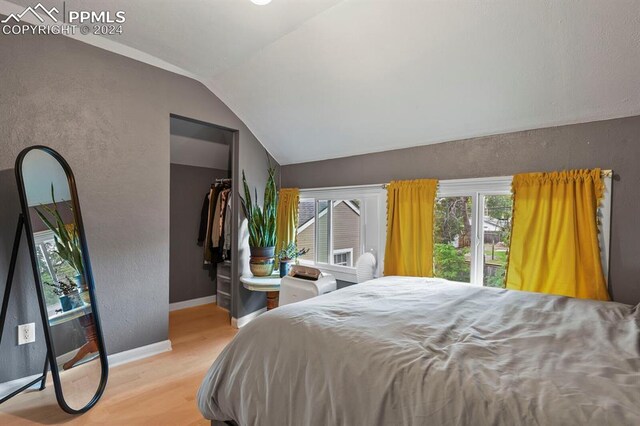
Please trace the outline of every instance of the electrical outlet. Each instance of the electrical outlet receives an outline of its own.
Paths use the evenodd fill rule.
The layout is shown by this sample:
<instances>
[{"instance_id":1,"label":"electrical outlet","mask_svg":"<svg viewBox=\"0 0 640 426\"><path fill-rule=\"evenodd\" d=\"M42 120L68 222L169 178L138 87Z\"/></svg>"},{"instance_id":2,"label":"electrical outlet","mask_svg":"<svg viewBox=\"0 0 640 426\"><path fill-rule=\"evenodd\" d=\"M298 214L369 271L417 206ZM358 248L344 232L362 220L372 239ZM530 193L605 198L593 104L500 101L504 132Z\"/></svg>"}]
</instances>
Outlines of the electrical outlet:
<instances>
[{"instance_id":1,"label":"electrical outlet","mask_svg":"<svg viewBox=\"0 0 640 426\"><path fill-rule=\"evenodd\" d=\"M30 343L35 342L35 323L31 323L18 326L18 345L21 345Z\"/></svg>"}]
</instances>

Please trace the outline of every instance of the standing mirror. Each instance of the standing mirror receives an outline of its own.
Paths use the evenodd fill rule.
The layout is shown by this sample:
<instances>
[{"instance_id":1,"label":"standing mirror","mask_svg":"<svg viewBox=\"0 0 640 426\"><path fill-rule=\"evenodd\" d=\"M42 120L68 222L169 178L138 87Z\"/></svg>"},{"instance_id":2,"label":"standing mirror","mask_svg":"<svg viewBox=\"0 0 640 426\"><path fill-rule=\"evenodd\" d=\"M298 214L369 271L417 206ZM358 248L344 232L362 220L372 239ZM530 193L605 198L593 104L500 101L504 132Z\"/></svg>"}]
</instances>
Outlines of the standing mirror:
<instances>
[{"instance_id":1,"label":"standing mirror","mask_svg":"<svg viewBox=\"0 0 640 426\"><path fill-rule=\"evenodd\" d=\"M96 302L94 284L74 177L68 164L55 150L42 146L33 146L22 151L16 161L16 174L33 270L37 287L38 300L43 320L43 327L48 350L48 358L58 403L66 412L74 414L85 412L98 401L106 386L108 367Z\"/></svg>"}]
</instances>

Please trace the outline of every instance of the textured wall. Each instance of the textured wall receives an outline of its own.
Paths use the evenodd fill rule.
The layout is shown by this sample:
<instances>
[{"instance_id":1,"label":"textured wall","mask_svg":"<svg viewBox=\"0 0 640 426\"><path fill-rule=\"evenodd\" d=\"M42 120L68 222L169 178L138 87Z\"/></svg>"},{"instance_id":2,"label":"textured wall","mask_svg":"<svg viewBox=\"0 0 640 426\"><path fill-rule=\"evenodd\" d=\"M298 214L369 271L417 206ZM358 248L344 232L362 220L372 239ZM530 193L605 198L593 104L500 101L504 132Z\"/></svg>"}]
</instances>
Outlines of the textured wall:
<instances>
[{"instance_id":1,"label":"textured wall","mask_svg":"<svg viewBox=\"0 0 640 426\"><path fill-rule=\"evenodd\" d=\"M203 265L203 247L196 244L204 198L215 179L227 177L229 171L193 166L171 164L170 175L170 256L169 275L170 283L169 302L174 303L214 295L216 291L216 277L215 270L210 265Z\"/></svg>"},{"instance_id":2,"label":"textured wall","mask_svg":"<svg viewBox=\"0 0 640 426\"><path fill-rule=\"evenodd\" d=\"M640 158L640 116L626 118L506 134L323 161L290 165L282 167L282 184L286 187L296 186L302 188L380 183L396 179L431 178L448 179L510 175L514 173L597 167L614 170L618 178L613 185L612 204L611 265L610 278L612 296L616 301L635 304L640 302L640 263L637 259L640 252L640 229L637 225L637 219L640 215L640 168L637 163Z\"/></svg>"},{"instance_id":3,"label":"textured wall","mask_svg":"<svg viewBox=\"0 0 640 426\"><path fill-rule=\"evenodd\" d=\"M168 339L169 267L169 190L170 186L169 145L169 117L171 113L239 130L235 158L240 169L245 168L251 185L263 186L266 173L264 149L238 117L199 82L63 37L53 36L0 37L0 55L3 59L0 92L0 239L0 276L6 273L16 218L19 210L13 171L14 160L21 149L33 144L45 144L59 151L69 162L75 173L95 277L98 299L108 353L115 353ZM24 245L19 262L16 282L21 288L12 298L8 321L0 352L0 382L23 376L41 364L44 352L40 320L36 313ZM15 326L25 322L37 322L38 343L17 348ZM234 313L243 311L242 301L252 310L265 305L261 296L235 289L243 296L233 308ZM0 292L5 287L3 278L0 282Z\"/></svg>"}]
</instances>

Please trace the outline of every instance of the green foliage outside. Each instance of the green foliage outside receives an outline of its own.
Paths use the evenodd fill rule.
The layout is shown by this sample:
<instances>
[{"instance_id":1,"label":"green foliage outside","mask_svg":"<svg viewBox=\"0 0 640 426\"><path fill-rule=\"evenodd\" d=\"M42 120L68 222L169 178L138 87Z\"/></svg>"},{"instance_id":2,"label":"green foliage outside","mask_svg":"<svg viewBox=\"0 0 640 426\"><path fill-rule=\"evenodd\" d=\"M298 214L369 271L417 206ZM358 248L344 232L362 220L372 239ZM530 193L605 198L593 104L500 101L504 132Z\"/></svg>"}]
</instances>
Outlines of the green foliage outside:
<instances>
[{"instance_id":1,"label":"green foliage outside","mask_svg":"<svg viewBox=\"0 0 640 426\"><path fill-rule=\"evenodd\" d=\"M496 220L501 229L500 236L500 241L508 246L510 240L512 208L512 200L511 196L506 196L487 196L485 199L485 211L488 216Z\"/></svg>"},{"instance_id":2,"label":"green foliage outside","mask_svg":"<svg viewBox=\"0 0 640 426\"><path fill-rule=\"evenodd\" d=\"M506 265L502 265L497 271L495 275L491 275L487 277L485 277L485 281L484 286L498 288L505 288Z\"/></svg>"},{"instance_id":3,"label":"green foliage outside","mask_svg":"<svg viewBox=\"0 0 640 426\"><path fill-rule=\"evenodd\" d=\"M440 243L436 243L434 247L434 272L436 277L438 277L454 281L469 282L470 278L470 273L469 266L465 259L465 255L469 252L468 248L458 250L453 245Z\"/></svg>"},{"instance_id":4,"label":"green foliage outside","mask_svg":"<svg viewBox=\"0 0 640 426\"><path fill-rule=\"evenodd\" d=\"M457 239L469 241L471 230L471 197L446 197L436 199L435 208L434 241L437 244L451 244ZM462 244L463 246L469 244Z\"/></svg>"},{"instance_id":5,"label":"green foliage outside","mask_svg":"<svg viewBox=\"0 0 640 426\"><path fill-rule=\"evenodd\" d=\"M469 247L471 243L471 236L472 198L467 196L459 197L445 197L436 199L434 215L434 276L456 281L470 282L470 274ZM491 234L487 234L487 241L484 245L485 264L484 285L492 287L504 287L508 254L505 249L509 244L511 227L512 205L511 195L487 195L485 199L484 219L493 225Z\"/></svg>"}]
</instances>

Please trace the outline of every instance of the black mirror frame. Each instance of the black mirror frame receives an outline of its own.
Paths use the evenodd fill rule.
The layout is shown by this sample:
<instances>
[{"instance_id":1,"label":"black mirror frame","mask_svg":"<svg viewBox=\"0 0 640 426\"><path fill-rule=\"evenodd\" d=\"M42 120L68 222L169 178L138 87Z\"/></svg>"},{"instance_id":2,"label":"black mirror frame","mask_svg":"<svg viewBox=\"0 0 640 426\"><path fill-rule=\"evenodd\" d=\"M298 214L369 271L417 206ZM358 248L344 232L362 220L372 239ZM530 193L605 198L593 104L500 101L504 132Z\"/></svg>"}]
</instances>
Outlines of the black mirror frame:
<instances>
[{"instance_id":1,"label":"black mirror frame","mask_svg":"<svg viewBox=\"0 0 640 426\"><path fill-rule=\"evenodd\" d=\"M68 163L59 153L48 147L40 145L34 145L22 150L16 159L15 171L19 194L27 235L27 240L40 308L43 324L43 328L48 351L49 363L53 379L57 402L64 411L70 414L81 414L87 411L95 405L101 397L105 389L108 377L108 362L96 300L95 293L95 286L85 234L74 175ZM74 218L78 229L85 272L95 325L101 366L101 379L97 390L93 397L87 405L80 409L73 409L66 403L60 379L60 373L56 362L54 346L51 334L42 283L40 278L29 210L23 178L22 167L25 156L32 150L40 150L46 152L59 162L66 174L70 192Z\"/></svg>"}]
</instances>

